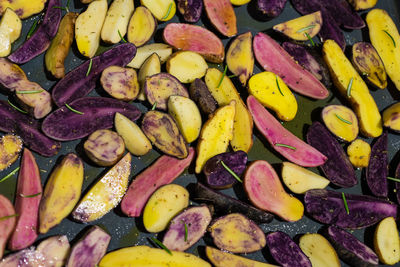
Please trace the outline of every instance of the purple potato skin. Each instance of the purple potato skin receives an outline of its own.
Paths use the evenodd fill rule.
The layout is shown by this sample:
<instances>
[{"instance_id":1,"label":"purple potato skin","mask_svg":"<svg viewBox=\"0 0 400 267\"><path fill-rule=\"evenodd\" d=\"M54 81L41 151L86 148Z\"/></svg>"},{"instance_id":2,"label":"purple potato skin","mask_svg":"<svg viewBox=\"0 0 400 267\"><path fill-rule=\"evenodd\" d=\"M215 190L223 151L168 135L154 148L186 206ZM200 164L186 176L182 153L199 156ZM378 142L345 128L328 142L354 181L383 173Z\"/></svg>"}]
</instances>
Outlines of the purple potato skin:
<instances>
[{"instance_id":1,"label":"purple potato skin","mask_svg":"<svg viewBox=\"0 0 400 267\"><path fill-rule=\"evenodd\" d=\"M200 18L202 13L203 5L203 1L201 0L177 0L177 7L179 11L182 15L185 21L190 23L194 23L198 21Z\"/></svg>"},{"instance_id":2,"label":"purple potato skin","mask_svg":"<svg viewBox=\"0 0 400 267\"><path fill-rule=\"evenodd\" d=\"M72 247L70 256L68 262L67 267L78 267L97 266L97 265L105 254L108 246L111 239L110 235L97 226L92 226L94 227L90 228L83 238L80 240Z\"/></svg>"},{"instance_id":3,"label":"purple potato skin","mask_svg":"<svg viewBox=\"0 0 400 267\"><path fill-rule=\"evenodd\" d=\"M20 136L24 144L32 150L45 157L50 157L56 155L61 147L60 142L51 139L42 133L40 129L41 127L40 122L27 115L21 113L13 108L5 101L0 101L0 131L9 133L13 133Z\"/></svg>"},{"instance_id":4,"label":"purple potato skin","mask_svg":"<svg viewBox=\"0 0 400 267\"><path fill-rule=\"evenodd\" d=\"M354 169L345 152L340 144L326 128L325 126L318 122L314 122L308 130L306 135L307 143L314 147L322 153L328 158L324 165L320 166L323 171L328 179L334 184L341 187L351 187L357 184L357 180Z\"/></svg>"},{"instance_id":5,"label":"purple potato skin","mask_svg":"<svg viewBox=\"0 0 400 267\"><path fill-rule=\"evenodd\" d=\"M205 82L200 79L196 78L191 84L189 89L190 97L191 99L195 101L202 112L203 114L208 115L212 114L217 108L218 104L210 92Z\"/></svg>"},{"instance_id":6,"label":"purple potato skin","mask_svg":"<svg viewBox=\"0 0 400 267\"><path fill-rule=\"evenodd\" d=\"M100 55L93 58L92 61L92 66L88 75L86 75L90 64L90 60L88 60L70 72L55 85L52 91L52 96L53 100L58 107L64 106L66 103L69 104L76 99L84 97L92 91L96 86L96 84L101 75L102 71L108 67L114 65L123 67L131 61L136 54L136 47L130 43L125 43L114 47Z\"/></svg>"},{"instance_id":7,"label":"purple potato skin","mask_svg":"<svg viewBox=\"0 0 400 267\"><path fill-rule=\"evenodd\" d=\"M385 131L380 137L376 139L376 142L372 145L371 150L371 154L368 166L366 170L366 180L369 188L373 195L380 197L388 197L388 185L387 181L388 173L388 167L389 163L387 150L388 146L388 139L387 132Z\"/></svg>"},{"instance_id":8,"label":"purple potato skin","mask_svg":"<svg viewBox=\"0 0 400 267\"><path fill-rule=\"evenodd\" d=\"M327 238L335 249L341 259L347 263L352 266L363 267L369 267L378 266L379 262L378 257L373 250L358 240L356 237L344 230L334 226L329 226L326 231L326 236Z\"/></svg>"},{"instance_id":9,"label":"purple potato skin","mask_svg":"<svg viewBox=\"0 0 400 267\"><path fill-rule=\"evenodd\" d=\"M191 207L186 209L178 215L172 220L168 229L164 236L163 243L169 250L184 251L189 248L197 242L205 233L209 224L210 224L212 217L209 209L205 204L200 206ZM187 239L185 242L185 223L187 227Z\"/></svg>"},{"instance_id":10,"label":"purple potato skin","mask_svg":"<svg viewBox=\"0 0 400 267\"><path fill-rule=\"evenodd\" d=\"M257 0L257 7L260 12L265 15L271 18L273 18L279 16L282 12L286 4L287 0Z\"/></svg>"},{"instance_id":11,"label":"purple potato skin","mask_svg":"<svg viewBox=\"0 0 400 267\"><path fill-rule=\"evenodd\" d=\"M196 183L194 187L194 191L191 195L194 201L213 205L216 212L221 214L238 213L243 214L250 219L258 223L267 223L271 222L274 217L271 213L258 209L248 204L224 194L209 188L204 185L200 183Z\"/></svg>"},{"instance_id":12,"label":"purple potato skin","mask_svg":"<svg viewBox=\"0 0 400 267\"><path fill-rule=\"evenodd\" d=\"M44 18L42 23L38 27L37 31L27 40L15 51L8 57L11 61L18 64L22 64L27 62L46 51L50 45L51 41L56 34L62 17L62 10L54 7L61 6L61 0L49 0Z\"/></svg>"},{"instance_id":13,"label":"purple potato skin","mask_svg":"<svg viewBox=\"0 0 400 267\"><path fill-rule=\"evenodd\" d=\"M247 158L248 160L247 154L243 151L237 151L233 152L228 152L216 155L208 160L204 166L203 171L206 177L206 182L209 187L216 189L223 189L232 187L237 181L235 177L226 170L221 163L222 160L237 176L241 177L246 168Z\"/></svg>"},{"instance_id":14,"label":"purple potato skin","mask_svg":"<svg viewBox=\"0 0 400 267\"><path fill-rule=\"evenodd\" d=\"M289 235L280 231L269 233L266 237L267 245L269 249L272 256L278 264L279 263L282 267L312 267L311 263L307 256L303 253L299 246L291 239Z\"/></svg>"},{"instance_id":15,"label":"purple potato skin","mask_svg":"<svg viewBox=\"0 0 400 267\"><path fill-rule=\"evenodd\" d=\"M79 139L87 136L99 129L107 129L113 127L115 113L119 112L133 121L137 120L140 117L141 113L137 107L122 101L109 98L99 97L85 97L73 101L70 105L72 108L85 114L79 114L70 110L65 106L63 106L46 117L42 125L42 131L49 137L56 140L67 141Z\"/></svg>"},{"instance_id":16,"label":"purple potato skin","mask_svg":"<svg viewBox=\"0 0 400 267\"><path fill-rule=\"evenodd\" d=\"M400 184L399 182L395 182L396 193L397 203L399 203L400 205ZM395 173L395 178L400 179L400 163L399 163L396 168Z\"/></svg>"},{"instance_id":17,"label":"purple potato skin","mask_svg":"<svg viewBox=\"0 0 400 267\"><path fill-rule=\"evenodd\" d=\"M336 226L348 229L355 229L364 228L372 225L387 217L392 217L397 218L397 205L382 199L364 195L345 194L349 210L349 215L346 211L341 193L323 189L314 189L306 192L304 199L306 210L312 218L322 223L336 225Z\"/></svg>"}]
</instances>

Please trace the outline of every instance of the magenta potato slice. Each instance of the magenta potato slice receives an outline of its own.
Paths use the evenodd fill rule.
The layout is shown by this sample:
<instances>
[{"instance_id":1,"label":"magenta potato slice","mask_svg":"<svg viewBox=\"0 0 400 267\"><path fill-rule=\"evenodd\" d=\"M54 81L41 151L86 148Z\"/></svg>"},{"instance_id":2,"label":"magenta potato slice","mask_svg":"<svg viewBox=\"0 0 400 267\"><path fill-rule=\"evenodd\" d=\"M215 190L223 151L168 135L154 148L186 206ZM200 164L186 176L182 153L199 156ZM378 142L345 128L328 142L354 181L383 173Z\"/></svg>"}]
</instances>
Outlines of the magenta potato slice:
<instances>
[{"instance_id":1,"label":"magenta potato slice","mask_svg":"<svg viewBox=\"0 0 400 267\"><path fill-rule=\"evenodd\" d=\"M3 256L6 244L14 229L16 222L16 213L13 204L4 196L0 194L0 218L2 218L2 220L0 220L0 260Z\"/></svg>"}]
</instances>

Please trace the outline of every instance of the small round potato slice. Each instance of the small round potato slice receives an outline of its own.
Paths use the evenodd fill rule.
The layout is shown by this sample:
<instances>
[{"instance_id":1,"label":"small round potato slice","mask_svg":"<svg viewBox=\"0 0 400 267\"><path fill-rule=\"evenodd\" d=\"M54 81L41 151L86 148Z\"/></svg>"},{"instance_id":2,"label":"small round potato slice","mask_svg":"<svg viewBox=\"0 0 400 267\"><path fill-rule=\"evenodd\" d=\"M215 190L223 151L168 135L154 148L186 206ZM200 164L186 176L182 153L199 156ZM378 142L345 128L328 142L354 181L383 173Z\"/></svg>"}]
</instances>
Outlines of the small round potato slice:
<instances>
[{"instance_id":1,"label":"small round potato slice","mask_svg":"<svg viewBox=\"0 0 400 267\"><path fill-rule=\"evenodd\" d=\"M135 100L138 95L140 90L136 72L133 68L125 68L118 66L110 66L103 71L100 80L101 84L105 91L113 97L120 100L127 101Z\"/></svg>"},{"instance_id":2,"label":"small round potato slice","mask_svg":"<svg viewBox=\"0 0 400 267\"><path fill-rule=\"evenodd\" d=\"M324 123L331 133L339 138L344 141L350 142L354 140L358 135L359 130L357 117L354 112L350 109L342 105L330 105L325 107L322 111L322 118Z\"/></svg>"},{"instance_id":3,"label":"small round potato slice","mask_svg":"<svg viewBox=\"0 0 400 267\"><path fill-rule=\"evenodd\" d=\"M380 261L384 263L384 264L393 265L400 261L400 245L399 234L396 223L395 219L392 217L387 217L380 222L377 227L375 231L374 238L374 247Z\"/></svg>"},{"instance_id":4,"label":"small round potato slice","mask_svg":"<svg viewBox=\"0 0 400 267\"><path fill-rule=\"evenodd\" d=\"M168 59L166 67L167 68L167 72L176 77L180 82L185 83L189 83L193 82L197 78L202 78L205 74L208 66L204 58L200 54L190 51L181 51L175 53Z\"/></svg>"},{"instance_id":5,"label":"small round potato slice","mask_svg":"<svg viewBox=\"0 0 400 267\"><path fill-rule=\"evenodd\" d=\"M369 144L366 142L360 139L356 139L348 146L347 151L348 156L350 161L354 167L359 168L368 167L371 152L371 148Z\"/></svg>"}]
</instances>

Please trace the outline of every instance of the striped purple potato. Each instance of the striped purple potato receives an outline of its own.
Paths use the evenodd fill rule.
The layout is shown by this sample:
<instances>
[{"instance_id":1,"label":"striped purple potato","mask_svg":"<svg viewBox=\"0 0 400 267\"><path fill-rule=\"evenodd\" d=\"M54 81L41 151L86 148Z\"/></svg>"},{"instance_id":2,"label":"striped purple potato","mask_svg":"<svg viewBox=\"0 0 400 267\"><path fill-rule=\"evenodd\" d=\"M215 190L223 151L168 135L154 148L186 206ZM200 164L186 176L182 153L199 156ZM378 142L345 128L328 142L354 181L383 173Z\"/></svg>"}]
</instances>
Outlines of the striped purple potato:
<instances>
[{"instance_id":1,"label":"striped purple potato","mask_svg":"<svg viewBox=\"0 0 400 267\"><path fill-rule=\"evenodd\" d=\"M287 0L257 0L257 7L258 9L262 14L272 18L279 16L282 12L286 4Z\"/></svg>"},{"instance_id":2,"label":"striped purple potato","mask_svg":"<svg viewBox=\"0 0 400 267\"><path fill-rule=\"evenodd\" d=\"M178 10L182 15L185 21L188 22L193 23L197 22L200 18L202 13L203 5L203 1L201 0L177 0L177 6Z\"/></svg>"}]
</instances>

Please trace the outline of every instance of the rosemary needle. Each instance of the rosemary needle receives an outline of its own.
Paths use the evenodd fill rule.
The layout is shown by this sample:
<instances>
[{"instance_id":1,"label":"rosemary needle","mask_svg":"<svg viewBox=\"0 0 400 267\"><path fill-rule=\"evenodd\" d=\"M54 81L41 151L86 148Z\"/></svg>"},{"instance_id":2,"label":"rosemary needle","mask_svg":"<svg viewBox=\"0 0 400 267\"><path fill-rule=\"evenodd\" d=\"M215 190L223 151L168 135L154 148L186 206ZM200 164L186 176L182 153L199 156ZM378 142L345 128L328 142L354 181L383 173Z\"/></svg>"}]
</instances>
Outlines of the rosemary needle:
<instances>
[{"instance_id":1,"label":"rosemary needle","mask_svg":"<svg viewBox=\"0 0 400 267\"><path fill-rule=\"evenodd\" d=\"M26 198L32 198L38 196L42 194L41 192L35 194L29 195L20 194L21 197Z\"/></svg>"},{"instance_id":2,"label":"rosemary needle","mask_svg":"<svg viewBox=\"0 0 400 267\"><path fill-rule=\"evenodd\" d=\"M168 18L170 14L173 4L171 2L168 8L168 10L164 17L160 18L163 20Z\"/></svg>"},{"instance_id":3,"label":"rosemary needle","mask_svg":"<svg viewBox=\"0 0 400 267\"><path fill-rule=\"evenodd\" d=\"M19 171L20 167L18 167L15 169L7 175L0 180L0 183L12 177L13 176Z\"/></svg>"},{"instance_id":4,"label":"rosemary needle","mask_svg":"<svg viewBox=\"0 0 400 267\"><path fill-rule=\"evenodd\" d=\"M350 97L351 97L351 92L353 81L353 77L352 77L349 82L347 89L347 96Z\"/></svg>"},{"instance_id":5,"label":"rosemary needle","mask_svg":"<svg viewBox=\"0 0 400 267\"><path fill-rule=\"evenodd\" d=\"M342 192L342 197L346 211L347 214L349 214L349 210L346 198L344 192Z\"/></svg>"},{"instance_id":6,"label":"rosemary needle","mask_svg":"<svg viewBox=\"0 0 400 267\"><path fill-rule=\"evenodd\" d=\"M232 170L221 160L221 162L220 160L222 166L237 180L242 183L243 182L237 174Z\"/></svg>"},{"instance_id":7,"label":"rosemary needle","mask_svg":"<svg viewBox=\"0 0 400 267\"><path fill-rule=\"evenodd\" d=\"M223 80L226 75L227 71L227 64L224 69L224 71L218 83L217 87L218 89L221 85Z\"/></svg>"},{"instance_id":8,"label":"rosemary needle","mask_svg":"<svg viewBox=\"0 0 400 267\"><path fill-rule=\"evenodd\" d=\"M75 113L82 115L84 114L84 113L77 110L76 110L66 103L65 102L65 106L70 110Z\"/></svg>"},{"instance_id":9,"label":"rosemary needle","mask_svg":"<svg viewBox=\"0 0 400 267\"><path fill-rule=\"evenodd\" d=\"M153 237L151 237L151 240L155 243L160 247L165 250L168 254L172 255L172 253L162 242L157 239Z\"/></svg>"},{"instance_id":10,"label":"rosemary needle","mask_svg":"<svg viewBox=\"0 0 400 267\"><path fill-rule=\"evenodd\" d=\"M351 125L353 123L343 118L339 115L335 113L335 115L339 120L343 121L343 122Z\"/></svg>"},{"instance_id":11,"label":"rosemary needle","mask_svg":"<svg viewBox=\"0 0 400 267\"><path fill-rule=\"evenodd\" d=\"M316 25L317 24L313 24L311 25L310 25L306 27L304 27L298 30L297 33L300 33L306 31L315 27Z\"/></svg>"},{"instance_id":12,"label":"rosemary needle","mask_svg":"<svg viewBox=\"0 0 400 267\"><path fill-rule=\"evenodd\" d=\"M286 144L276 143L275 142L275 146L288 148L294 150L298 149L297 148Z\"/></svg>"},{"instance_id":13,"label":"rosemary needle","mask_svg":"<svg viewBox=\"0 0 400 267\"><path fill-rule=\"evenodd\" d=\"M91 58L89 63L88 70L87 69L86 77L90 74L92 67L92 58Z\"/></svg>"},{"instance_id":14,"label":"rosemary needle","mask_svg":"<svg viewBox=\"0 0 400 267\"><path fill-rule=\"evenodd\" d=\"M25 114L29 113L19 108L10 102L10 100L8 100L9 105L15 109L16 110L24 114Z\"/></svg>"}]
</instances>

